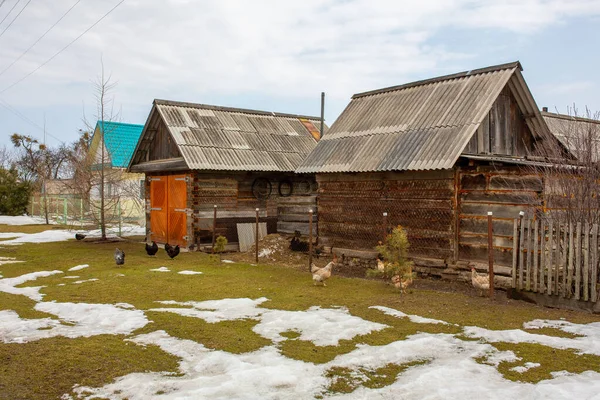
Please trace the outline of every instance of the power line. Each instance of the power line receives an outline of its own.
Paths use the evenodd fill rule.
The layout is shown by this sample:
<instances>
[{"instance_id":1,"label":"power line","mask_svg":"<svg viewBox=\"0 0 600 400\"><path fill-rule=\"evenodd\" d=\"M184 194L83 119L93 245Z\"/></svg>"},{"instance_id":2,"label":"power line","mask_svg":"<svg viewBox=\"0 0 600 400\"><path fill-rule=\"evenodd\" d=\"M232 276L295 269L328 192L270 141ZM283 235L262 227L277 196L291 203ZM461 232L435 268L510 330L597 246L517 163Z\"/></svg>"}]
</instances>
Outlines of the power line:
<instances>
[{"instance_id":1,"label":"power line","mask_svg":"<svg viewBox=\"0 0 600 400\"><path fill-rule=\"evenodd\" d=\"M1 22L0 20L0 26L12 12L17 5L18 5L21 0L17 0L15 4L13 6L5 16L2 20Z\"/></svg>"},{"instance_id":2,"label":"power line","mask_svg":"<svg viewBox=\"0 0 600 400\"><path fill-rule=\"evenodd\" d=\"M51 27L47 30L31 45L18 57L13 62L0 72L0 76L2 75L16 63L24 56L40 41L59 23L64 19L75 6L81 2L81 0L77 0Z\"/></svg>"},{"instance_id":3,"label":"power line","mask_svg":"<svg viewBox=\"0 0 600 400\"><path fill-rule=\"evenodd\" d=\"M42 127L15 109L9 104L5 101L1 99L0 100L0 106L1 106L9 111L26 122L43 132L45 131L47 135L53 138L62 144L66 143L62 140L53 135L48 132Z\"/></svg>"},{"instance_id":4,"label":"power line","mask_svg":"<svg viewBox=\"0 0 600 400\"><path fill-rule=\"evenodd\" d=\"M29 0L25 5L13 19L4 30L0 33L0 37L5 33L20 15L27 7L32 0Z\"/></svg>"},{"instance_id":5,"label":"power line","mask_svg":"<svg viewBox=\"0 0 600 400\"><path fill-rule=\"evenodd\" d=\"M23 81L43 67L64 51L93 28L111 13L126 0L122 0L117 4L78 36L56 53L47 60L32 71L17 81L1 90L0 95L18 84Z\"/></svg>"}]
</instances>

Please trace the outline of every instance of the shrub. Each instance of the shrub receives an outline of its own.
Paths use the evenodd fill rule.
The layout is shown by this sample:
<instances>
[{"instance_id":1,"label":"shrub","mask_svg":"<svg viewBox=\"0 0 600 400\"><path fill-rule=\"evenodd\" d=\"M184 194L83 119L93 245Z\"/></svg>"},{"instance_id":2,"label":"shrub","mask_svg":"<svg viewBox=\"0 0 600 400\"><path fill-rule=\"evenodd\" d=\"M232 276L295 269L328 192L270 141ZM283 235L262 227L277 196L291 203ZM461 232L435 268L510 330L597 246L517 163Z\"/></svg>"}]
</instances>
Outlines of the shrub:
<instances>
[{"instance_id":1,"label":"shrub","mask_svg":"<svg viewBox=\"0 0 600 400\"><path fill-rule=\"evenodd\" d=\"M376 245L376 249L379 253L384 265L383 270L377 269L371 269L367 270L367 276L374 277L390 278L396 275L406 278L412 275L412 262L407 261L409 244L405 230L400 225L393 229L392 233L387 236L385 244Z\"/></svg>"},{"instance_id":2,"label":"shrub","mask_svg":"<svg viewBox=\"0 0 600 400\"><path fill-rule=\"evenodd\" d=\"M32 189L30 184L27 182L20 182L18 178L18 172L14 169L7 169L0 167L0 214L5 215L22 215L26 213Z\"/></svg>"}]
</instances>

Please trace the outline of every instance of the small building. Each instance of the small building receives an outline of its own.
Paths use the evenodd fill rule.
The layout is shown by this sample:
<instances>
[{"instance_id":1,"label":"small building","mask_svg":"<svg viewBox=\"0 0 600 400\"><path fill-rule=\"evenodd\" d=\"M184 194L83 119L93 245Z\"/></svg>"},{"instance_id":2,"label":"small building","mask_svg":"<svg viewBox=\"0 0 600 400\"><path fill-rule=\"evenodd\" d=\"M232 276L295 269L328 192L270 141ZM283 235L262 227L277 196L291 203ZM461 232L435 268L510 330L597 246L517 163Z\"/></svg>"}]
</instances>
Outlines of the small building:
<instances>
[{"instance_id":1,"label":"small building","mask_svg":"<svg viewBox=\"0 0 600 400\"><path fill-rule=\"evenodd\" d=\"M111 214L118 215L124 219L134 222L144 222L144 200L143 193L145 177L143 173L131 173L126 170L142 132L143 125L109 121L98 121L95 127L88 154L91 160L91 169L98 171L104 166L105 172L104 197L111 200ZM97 201L100 197L100 184L95 181L90 192L90 201Z\"/></svg>"},{"instance_id":2,"label":"small building","mask_svg":"<svg viewBox=\"0 0 600 400\"><path fill-rule=\"evenodd\" d=\"M254 222L257 207L261 223L266 223L268 233L280 232L293 233L296 229L308 234L308 210L316 205L316 186L313 174L299 176L293 172L318 143L320 119L316 117L161 100L155 100L129 166L129 172L146 173L146 215L147 239L162 243L178 244L186 247L211 243L215 208L217 215L217 233L226 237L229 243L238 243L238 224Z\"/></svg>"},{"instance_id":3,"label":"small building","mask_svg":"<svg viewBox=\"0 0 600 400\"><path fill-rule=\"evenodd\" d=\"M493 212L495 262L500 266L510 266L512 261L513 220L522 210L532 212L543 203L542 185L538 178L520 167L532 162L528 157L544 146L556 141L549 131L521 73L522 68L519 61L357 94L296 172L314 174L318 183L319 240L350 255L355 249L372 250L392 226L401 225L407 230L411 256L430 260L428 264L444 270L462 261L487 261L487 211Z\"/></svg>"}]
</instances>

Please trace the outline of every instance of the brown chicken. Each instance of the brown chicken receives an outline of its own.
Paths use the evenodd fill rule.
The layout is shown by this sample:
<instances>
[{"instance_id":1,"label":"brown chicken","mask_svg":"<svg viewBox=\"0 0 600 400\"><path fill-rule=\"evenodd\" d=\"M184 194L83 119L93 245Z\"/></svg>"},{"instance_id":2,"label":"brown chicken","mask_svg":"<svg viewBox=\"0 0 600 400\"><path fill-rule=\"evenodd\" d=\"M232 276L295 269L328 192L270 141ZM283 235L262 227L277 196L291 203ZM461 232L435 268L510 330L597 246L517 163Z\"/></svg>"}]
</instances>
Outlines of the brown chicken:
<instances>
[{"instance_id":1,"label":"brown chicken","mask_svg":"<svg viewBox=\"0 0 600 400\"><path fill-rule=\"evenodd\" d=\"M471 269L472 273L471 276L472 280L472 284L475 288L479 290L480 297L481 296L483 296L483 291L485 290L489 290L490 284L488 275L478 275L474 267L471 268Z\"/></svg>"},{"instance_id":2,"label":"brown chicken","mask_svg":"<svg viewBox=\"0 0 600 400\"><path fill-rule=\"evenodd\" d=\"M325 267L319 268L315 264L311 264L311 270L313 278L313 281L315 285L320 282L326 287L325 281L330 278L334 264L338 263L337 262L337 257L335 252L333 256L333 261L329 262Z\"/></svg>"},{"instance_id":3,"label":"brown chicken","mask_svg":"<svg viewBox=\"0 0 600 400\"><path fill-rule=\"evenodd\" d=\"M410 268L408 273L403 276L397 275L392 276L391 280L394 286L399 289L401 293L405 293L407 288L413 283L413 275L412 268Z\"/></svg>"}]
</instances>

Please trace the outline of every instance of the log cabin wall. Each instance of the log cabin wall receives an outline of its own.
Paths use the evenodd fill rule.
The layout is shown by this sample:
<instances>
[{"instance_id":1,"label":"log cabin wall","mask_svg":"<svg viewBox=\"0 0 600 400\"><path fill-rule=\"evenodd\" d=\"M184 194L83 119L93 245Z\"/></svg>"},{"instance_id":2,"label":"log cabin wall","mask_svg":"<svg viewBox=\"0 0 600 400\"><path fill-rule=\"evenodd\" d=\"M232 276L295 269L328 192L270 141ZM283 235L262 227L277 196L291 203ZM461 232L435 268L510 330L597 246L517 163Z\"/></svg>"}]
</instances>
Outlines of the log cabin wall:
<instances>
[{"instance_id":1,"label":"log cabin wall","mask_svg":"<svg viewBox=\"0 0 600 400\"><path fill-rule=\"evenodd\" d=\"M482 163L474 166L472 161L470 166L464 166L457 169L460 177L458 214L459 218L459 260L486 263L488 259L487 238L487 212L491 211L493 215L494 247L494 259L495 265L508 267L512 265L513 221L519 216L519 212L524 210L529 216L542 206L543 192L543 184L541 179L526 168L515 166L501 166Z\"/></svg>"},{"instance_id":2,"label":"log cabin wall","mask_svg":"<svg viewBox=\"0 0 600 400\"><path fill-rule=\"evenodd\" d=\"M195 244L211 243L214 205L217 205L217 233L226 237L230 243L238 241L236 223L255 223L255 209L259 208L260 222L267 222L267 233L291 233L295 230L300 230L303 234L308 234L308 210L313 207L315 214L314 232L316 233L316 199L315 192L316 184L313 175L298 176L292 173L268 173L246 172L238 173L216 172L196 172L193 175L191 187L191 205L193 216L193 231ZM271 185L271 192L267 199L257 199L253 193L252 186L256 179L266 179ZM289 196L288 184L291 184L292 191ZM283 190L279 187L282 183L286 186Z\"/></svg>"},{"instance_id":3,"label":"log cabin wall","mask_svg":"<svg viewBox=\"0 0 600 400\"><path fill-rule=\"evenodd\" d=\"M351 249L372 250L383 238L384 226L383 213L388 212L387 223L389 229L400 224L406 229L410 243L410 256L430 257L440 259L452 259L454 254L455 206L454 186L455 182L454 170L439 170L437 171L368 173L347 173L317 174L319 218L319 240L326 245Z\"/></svg>"}]
</instances>

